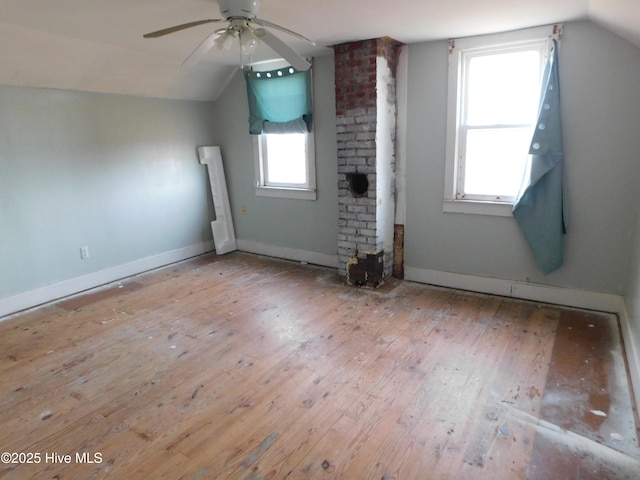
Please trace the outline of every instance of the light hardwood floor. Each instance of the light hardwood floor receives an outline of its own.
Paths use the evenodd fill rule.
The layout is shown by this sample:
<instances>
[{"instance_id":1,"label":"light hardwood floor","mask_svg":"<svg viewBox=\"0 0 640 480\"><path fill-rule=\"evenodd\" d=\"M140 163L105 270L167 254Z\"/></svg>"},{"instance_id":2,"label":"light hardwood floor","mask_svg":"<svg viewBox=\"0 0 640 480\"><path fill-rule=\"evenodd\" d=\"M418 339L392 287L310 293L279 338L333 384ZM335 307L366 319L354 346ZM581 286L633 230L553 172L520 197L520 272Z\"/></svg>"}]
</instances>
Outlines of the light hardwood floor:
<instances>
[{"instance_id":1,"label":"light hardwood floor","mask_svg":"<svg viewBox=\"0 0 640 480\"><path fill-rule=\"evenodd\" d=\"M345 286L334 270L238 253L224 256L207 255L6 319L0 325L0 452L15 452L14 460L41 460L32 464L0 463L0 478L15 479L334 479L499 479L640 478L638 435L616 316L390 280L376 291Z\"/></svg>"}]
</instances>

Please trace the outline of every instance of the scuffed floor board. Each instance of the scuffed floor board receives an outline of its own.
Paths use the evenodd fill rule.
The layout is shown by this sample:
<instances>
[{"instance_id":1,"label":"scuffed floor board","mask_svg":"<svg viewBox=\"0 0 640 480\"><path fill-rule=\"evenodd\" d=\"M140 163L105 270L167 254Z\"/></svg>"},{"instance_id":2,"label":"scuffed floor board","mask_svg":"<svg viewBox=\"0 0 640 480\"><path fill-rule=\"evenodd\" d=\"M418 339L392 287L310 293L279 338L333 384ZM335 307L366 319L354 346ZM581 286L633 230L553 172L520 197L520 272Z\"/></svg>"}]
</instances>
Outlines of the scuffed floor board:
<instances>
[{"instance_id":1,"label":"scuffed floor board","mask_svg":"<svg viewBox=\"0 0 640 480\"><path fill-rule=\"evenodd\" d=\"M346 286L333 269L234 252L224 256L208 255L128 279L122 284L20 314L0 324L0 430L0 452L69 453L73 462L0 463L0 478L167 478L264 479L268 478L477 479L638 478L640 452L616 316L430 286L393 279L374 290ZM100 463L78 462L98 455Z\"/></svg>"}]
</instances>

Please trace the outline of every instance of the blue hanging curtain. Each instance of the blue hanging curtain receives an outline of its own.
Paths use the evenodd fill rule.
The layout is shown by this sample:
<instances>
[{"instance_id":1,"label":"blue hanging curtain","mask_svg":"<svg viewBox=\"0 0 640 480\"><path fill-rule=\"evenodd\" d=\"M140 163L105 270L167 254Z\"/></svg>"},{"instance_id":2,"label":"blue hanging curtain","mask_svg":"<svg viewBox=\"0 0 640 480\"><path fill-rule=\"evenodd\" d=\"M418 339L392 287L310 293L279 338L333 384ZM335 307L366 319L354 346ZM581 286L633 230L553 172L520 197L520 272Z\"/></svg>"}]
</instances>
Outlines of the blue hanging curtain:
<instances>
[{"instance_id":1,"label":"blue hanging curtain","mask_svg":"<svg viewBox=\"0 0 640 480\"><path fill-rule=\"evenodd\" d=\"M249 109L250 134L255 135L266 133L305 133L311 131L312 113L311 90L311 78L310 71L298 71L292 67L286 67L276 70L260 72L256 71L245 71L244 76L246 81Z\"/></svg>"},{"instance_id":2,"label":"blue hanging curtain","mask_svg":"<svg viewBox=\"0 0 640 480\"><path fill-rule=\"evenodd\" d=\"M532 156L529 174L525 177L517 199L513 207L513 213L531 249L536 262L545 275L559 268L563 262L563 234L566 234L566 202L564 196L563 164L564 160L561 115L558 62L558 48L557 41L553 39L553 52L546 66L543 78L543 87L538 119L529 152Z\"/></svg>"}]
</instances>

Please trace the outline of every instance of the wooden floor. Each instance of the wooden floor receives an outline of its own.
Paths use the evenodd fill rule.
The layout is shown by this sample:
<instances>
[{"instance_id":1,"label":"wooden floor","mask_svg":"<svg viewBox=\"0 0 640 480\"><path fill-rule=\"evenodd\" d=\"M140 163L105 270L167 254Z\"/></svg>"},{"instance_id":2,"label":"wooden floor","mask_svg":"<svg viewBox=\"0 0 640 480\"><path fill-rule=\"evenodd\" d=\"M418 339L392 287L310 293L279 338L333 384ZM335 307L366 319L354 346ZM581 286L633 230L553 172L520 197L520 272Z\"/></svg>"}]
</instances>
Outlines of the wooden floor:
<instances>
[{"instance_id":1,"label":"wooden floor","mask_svg":"<svg viewBox=\"0 0 640 480\"><path fill-rule=\"evenodd\" d=\"M345 286L334 270L235 253L221 257L205 256L10 318L0 324L0 450L14 455L0 465L0 478L15 479L318 479L577 479L640 478L640 448L616 317L391 280L376 291Z\"/></svg>"}]
</instances>

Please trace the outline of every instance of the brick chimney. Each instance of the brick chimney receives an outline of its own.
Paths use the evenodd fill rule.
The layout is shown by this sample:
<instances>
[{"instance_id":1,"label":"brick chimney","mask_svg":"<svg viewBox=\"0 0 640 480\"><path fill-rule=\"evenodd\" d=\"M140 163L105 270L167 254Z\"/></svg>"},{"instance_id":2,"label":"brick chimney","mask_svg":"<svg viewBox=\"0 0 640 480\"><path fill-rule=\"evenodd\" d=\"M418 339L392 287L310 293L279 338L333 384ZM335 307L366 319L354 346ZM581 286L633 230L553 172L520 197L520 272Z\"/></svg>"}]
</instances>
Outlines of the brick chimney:
<instances>
[{"instance_id":1,"label":"brick chimney","mask_svg":"<svg viewBox=\"0 0 640 480\"><path fill-rule=\"evenodd\" d=\"M391 38L379 38L334 46L335 60L339 198L339 237L338 242L339 274L345 276L349 284L361 286L377 287L392 275L393 263L394 221L395 201L394 197L396 106L396 73L401 44Z\"/></svg>"}]
</instances>

